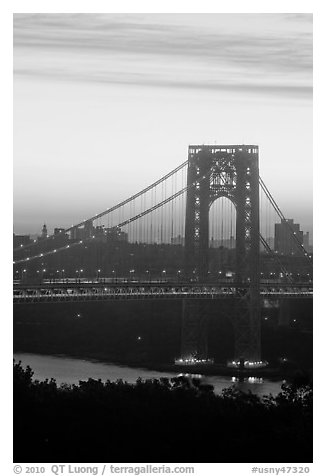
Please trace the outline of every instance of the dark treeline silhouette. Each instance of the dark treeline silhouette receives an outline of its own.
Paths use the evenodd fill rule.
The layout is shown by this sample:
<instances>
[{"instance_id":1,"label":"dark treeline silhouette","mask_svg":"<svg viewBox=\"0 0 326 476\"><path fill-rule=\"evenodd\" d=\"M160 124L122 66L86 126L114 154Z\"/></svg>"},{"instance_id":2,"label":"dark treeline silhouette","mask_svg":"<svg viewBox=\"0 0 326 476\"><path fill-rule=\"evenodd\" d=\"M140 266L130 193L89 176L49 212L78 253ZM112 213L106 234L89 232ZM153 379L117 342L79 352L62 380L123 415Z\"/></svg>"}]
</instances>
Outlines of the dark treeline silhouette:
<instances>
[{"instance_id":1,"label":"dark treeline silhouette","mask_svg":"<svg viewBox=\"0 0 326 476\"><path fill-rule=\"evenodd\" d=\"M201 385L199 380L182 377L146 381L138 380L134 386L121 381L114 382L89 379L76 385L57 386L55 380L34 381L32 370L14 362L14 462L21 462L241 462L290 462L305 463L312 462L312 390L310 385L303 381L282 387L282 392L276 397L268 396L260 398L250 393L243 393L233 388L224 391L222 395L215 395L210 386Z\"/></svg>"}]
</instances>

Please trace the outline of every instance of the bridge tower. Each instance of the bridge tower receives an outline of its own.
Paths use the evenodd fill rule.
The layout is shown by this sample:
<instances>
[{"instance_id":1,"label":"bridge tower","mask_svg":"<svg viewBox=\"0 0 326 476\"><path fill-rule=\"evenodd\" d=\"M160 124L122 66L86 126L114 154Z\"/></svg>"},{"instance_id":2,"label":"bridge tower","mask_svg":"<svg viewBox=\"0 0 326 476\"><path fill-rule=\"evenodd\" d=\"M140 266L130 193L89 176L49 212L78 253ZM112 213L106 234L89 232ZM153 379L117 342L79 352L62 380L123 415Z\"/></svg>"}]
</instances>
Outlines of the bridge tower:
<instances>
[{"instance_id":1,"label":"bridge tower","mask_svg":"<svg viewBox=\"0 0 326 476\"><path fill-rule=\"evenodd\" d=\"M187 184L194 184L187 192L185 232L185 270L189 279L195 274L202 282L208 275L209 230L209 208L218 197L228 197L236 207L236 282L239 292L232 320L234 329L235 343L234 359L238 361L242 359L255 362L261 361L260 308L259 280L260 276L259 255L260 240L259 231L259 179L258 146L254 145L190 145L188 155L188 167ZM184 303L181 354L182 359L196 358L207 359L207 343L203 342L203 334L207 335L207 320L198 312L195 318L193 306Z\"/></svg>"}]
</instances>

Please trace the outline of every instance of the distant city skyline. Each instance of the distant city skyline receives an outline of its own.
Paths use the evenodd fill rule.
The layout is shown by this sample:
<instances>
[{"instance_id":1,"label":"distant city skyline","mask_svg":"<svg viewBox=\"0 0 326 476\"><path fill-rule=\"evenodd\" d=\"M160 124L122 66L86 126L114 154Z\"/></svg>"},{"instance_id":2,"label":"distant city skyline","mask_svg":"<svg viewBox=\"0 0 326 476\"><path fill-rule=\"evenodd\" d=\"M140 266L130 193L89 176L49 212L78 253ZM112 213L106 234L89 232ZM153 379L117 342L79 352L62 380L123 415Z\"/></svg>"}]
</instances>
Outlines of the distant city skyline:
<instances>
[{"instance_id":1,"label":"distant city skyline","mask_svg":"<svg viewBox=\"0 0 326 476\"><path fill-rule=\"evenodd\" d=\"M56 227L67 227L107 208L135 193L186 160L188 145L192 143L242 144L251 143L260 146L260 173L286 217L291 218L312 236L312 14L14 14L14 232L18 234L39 234L44 222L50 230Z\"/></svg>"},{"instance_id":2,"label":"distant city skyline","mask_svg":"<svg viewBox=\"0 0 326 476\"><path fill-rule=\"evenodd\" d=\"M209 247L217 247L222 246L226 247L231 248L235 247L236 241L236 237L232 235L228 238L217 238L213 236L209 236ZM31 240L35 238L44 236L44 229L48 230L45 222L39 232L34 233L30 233L14 234L18 239L20 237L25 238L30 237ZM310 232L308 231L300 230L303 234L303 243L307 250L312 244L312 240L310 236ZM178 234L170 237L171 244L180 245L180 244L184 245L185 239L184 235ZM53 227L55 228L49 230L46 237L50 237L52 235L57 235L64 232L64 228ZM266 237L266 241L273 250L274 248L275 232L270 236ZM122 231L122 235L124 235L124 241L128 241L128 233ZM103 232L108 232L108 229L103 226ZM281 225L281 220L274 225ZM296 225L300 228L300 223ZM112 233L114 233L114 229L112 229ZM290 237L290 241L292 241Z\"/></svg>"}]
</instances>

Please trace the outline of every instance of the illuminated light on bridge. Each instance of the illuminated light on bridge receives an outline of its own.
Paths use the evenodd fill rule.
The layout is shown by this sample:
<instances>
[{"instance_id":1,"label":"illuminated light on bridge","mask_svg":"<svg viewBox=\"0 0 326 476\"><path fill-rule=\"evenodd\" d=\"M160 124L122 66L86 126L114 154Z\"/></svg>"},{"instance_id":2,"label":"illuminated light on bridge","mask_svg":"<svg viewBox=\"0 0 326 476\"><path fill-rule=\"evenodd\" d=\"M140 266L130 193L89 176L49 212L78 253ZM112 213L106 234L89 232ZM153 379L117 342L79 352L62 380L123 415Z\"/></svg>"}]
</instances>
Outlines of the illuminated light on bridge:
<instances>
[{"instance_id":1,"label":"illuminated light on bridge","mask_svg":"<svg viewBox=\"0 0 326 476\"><path fill-rule=\"evenodd\" d=\"M187 365L206 364L212 364L214 363L214 359L209 358L207 359L200 359L191 357L189 358L184 358L186 359L181 358L175 359L175 364L178 365Z\"/></svg>"},{"instance_id":2,"label":"illuminated light on bridge","mask_svg":"<svg viewBox=\"0 0 326 476\"><path fill-rule=\"evenodd\" d=\"M202 374L186 373L181 373L176 376L178 377L183 377L190 378L194 379L192 378L200 379L202 378Z\"/></svg>"},{"instance_id":3,"label":"illuminated light on bridge","mask_svg":"<svg viewBox=\"0 0 326 476\"><path fill-rule=\"evenodd\" d=\"M240 368L249 369L254 369L263 368L269 365L267 361L258 360L260 361L251 361L245 360L242 364L239 359L238 361L233 360L228 362L227 365L230 368L242 369Z\"/></svg>"},{"instance_id":4,"label":"illuminated light on bridge","mask_svg":"<svg viewBox=\"0 0 326 476\"><path fill-rule=\"evenodd\" d=\"M207 284L198 282L191 284L177 280L172 282L164 281L129 281L117 282L111 278L102 278L101 284L97 278L91 280L81 277L82 269L74 271L78 277L78 282L73 278L45 280L40 284L14 283L14 303L25 302L62 301L78 300L82 301L107 300L159 299L208 300L242 300L243 294L243 284L239 288L233 283ZM264 303L267 297L270 301L282 298L292 299L303 298L312 298L312 286L299 286L289 288L283 285L274 286L273 291L261 284L260 296Z\"/></svg>"},{"instance_id":5,"label":"illuminated light on bridge","mask_svg":"<svg viewBox=\"0 0 326 476\"><path fill-rule=\"evenodd\" d=\"M251 383L261 383L263 382L263 378L259 377L248 377L248 382Z\"/></svg>"},{"instance_id":6,"label":"illuminated light on bridge","mask_svg":"<svg viewBox=\"0 0 326 476\"><path fill-rule=\"evenodd\" d=\"M246 381L252 384L259 383L263 383L263 379L264 378L251 376L243 380ZM236 383L240 381L239 377L237 377L233 376L231 380L232 380L233 383Z\"/></svg>"}]
</instances>

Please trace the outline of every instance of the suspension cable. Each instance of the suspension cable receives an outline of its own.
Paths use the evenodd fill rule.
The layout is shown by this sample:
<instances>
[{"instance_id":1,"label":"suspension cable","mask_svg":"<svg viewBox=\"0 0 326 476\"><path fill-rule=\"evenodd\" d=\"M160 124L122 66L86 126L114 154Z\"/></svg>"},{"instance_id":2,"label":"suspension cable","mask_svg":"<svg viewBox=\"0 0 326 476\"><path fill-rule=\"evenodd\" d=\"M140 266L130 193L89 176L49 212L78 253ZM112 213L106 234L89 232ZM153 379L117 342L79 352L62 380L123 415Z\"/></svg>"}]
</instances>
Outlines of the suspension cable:
<instances>
[{"instance_id":1,"label":"suspension cable","mask_svg":"<svg viewBox=\"0 0 326 476\"><path fill-rule=\"evenodd\" d=\"M188 160L187 160L152 184L148 186L144 189L137 193L114 206L79 223L64 229L62 233L66 233L85 224L85 223L89 221L93 221L112 212L134 200L152 189L158 185L163 182L176 173L181 170L188 164ZM13 251L19 251L36 245L38 243L35 239L34 242L23 246L15 248ZM42 241L43 244L47 240L53 239L56 235L52 234Z\"/></svg>"},{"instance_id":2,"label":"suspension cable","mask_svg":"<svg viewBox=\"0 0 326 476\"><path fill-rule=\"evenodd\" d=\"M173 195L156 204L150 208L128 219L121 222L112 228L120 228L126 225L129 225L133 222L160 208L166 204L173 200L195 186L196 182L200 182L207 177L205 175L194 182L187 185ZM47 252L43 252L37 255L19 260L14 261L13 264L19 264L17 263L28 262L40 258L71 248L71 247L80 245L88 241L92 241L92 238L95 238L94 234L91 238L85 239L78 242L72 243L56 249Z\"/></svg>"}]
</instances>

